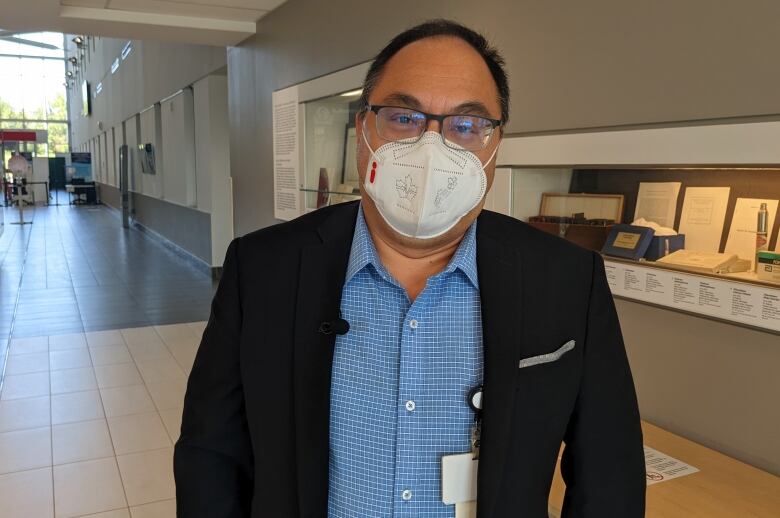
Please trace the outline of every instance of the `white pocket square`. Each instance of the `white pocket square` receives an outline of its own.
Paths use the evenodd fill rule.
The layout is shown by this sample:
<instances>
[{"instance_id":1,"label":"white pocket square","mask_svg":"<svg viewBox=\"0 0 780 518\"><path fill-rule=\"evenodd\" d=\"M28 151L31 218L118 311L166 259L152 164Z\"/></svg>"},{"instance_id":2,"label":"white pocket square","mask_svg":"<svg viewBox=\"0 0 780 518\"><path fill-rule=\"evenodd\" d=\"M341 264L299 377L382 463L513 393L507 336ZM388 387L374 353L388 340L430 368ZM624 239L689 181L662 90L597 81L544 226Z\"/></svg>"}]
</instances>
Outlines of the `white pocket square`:
<instances>
[{"instance_id":1,"label":"white pocket square","mask_svg":"<svg viewBox=\"0 0 780 518\"><path fill-rule=\"evenodd\" d=\"M557 360L564 354L574 348L575 344L575 340L569 340L558 349L550 353L530 357L520 360L519 364L519 368L524 368L540 364L552 362Z\"/></svg>"}]
</instances>

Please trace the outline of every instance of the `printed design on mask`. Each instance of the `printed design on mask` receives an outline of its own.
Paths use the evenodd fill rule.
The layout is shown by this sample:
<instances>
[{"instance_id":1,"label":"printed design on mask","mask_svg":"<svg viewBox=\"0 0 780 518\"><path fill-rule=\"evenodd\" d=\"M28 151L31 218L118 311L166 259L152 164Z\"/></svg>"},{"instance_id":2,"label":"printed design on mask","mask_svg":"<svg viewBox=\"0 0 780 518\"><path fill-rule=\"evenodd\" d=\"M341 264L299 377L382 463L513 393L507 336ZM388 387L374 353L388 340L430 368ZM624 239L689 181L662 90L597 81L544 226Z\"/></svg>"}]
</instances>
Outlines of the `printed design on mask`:
<instances>
[{"instance_id":1,"label":"printed design on mask","mask_svg":"<svg viewBox=\"0 0 780 518\"><path fill-rule=\"evenodd\" d=\"M405 179L396 179L396 189L398 193L400 199L406 199L410 201L413 200L417 193L417 187L414 183L411 175L406 175Z\"/></svg>"},{"instance_id":2,"label":"printed design on mask","mask_svg":"<svg viewBox=\"0 0 780 518\"><path fill-rule=\"evenodd\" d=\"M440 208L442 203L447 199L457 186L457 177L454 176L447 179L447 187L437 190L436 196L434 202L435 208Z\"/></svg>"},{"instance_id":3,"label":"printed design on mask","mask_svg":"<svg viewBox=\"0 0 780 518\"><path fill-rule=\"evenodd\" d=\"M469 159L468 155L461 151L448 148L448 153L444 156L448 159L460 169L464 169L466 166Z\"/></svg>"}]
</instances>

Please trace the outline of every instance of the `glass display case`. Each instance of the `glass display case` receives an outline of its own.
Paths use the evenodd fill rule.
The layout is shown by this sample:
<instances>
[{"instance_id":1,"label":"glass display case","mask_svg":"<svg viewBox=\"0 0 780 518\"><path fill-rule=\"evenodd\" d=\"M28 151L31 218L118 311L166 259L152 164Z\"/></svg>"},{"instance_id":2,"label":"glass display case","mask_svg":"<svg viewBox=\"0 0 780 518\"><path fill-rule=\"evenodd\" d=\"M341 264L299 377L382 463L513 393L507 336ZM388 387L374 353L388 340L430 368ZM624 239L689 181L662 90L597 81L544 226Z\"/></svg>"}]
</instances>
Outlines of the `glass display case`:
<instances>
[{"instance_id":1,"label":"glass display case","mask_svg":"<svg viewBox=\"0 0 780 518\"><path fill-rule=\"evenodd\" d=\"M780 167L700 166L696 167L672 167L502 168L497 173L508 177L496 182L505 184L504 192L491 194L506 198L507 213L540 229L599 252L603 255L609 283L615 296L780 334L780 248L778 202L780 198Z\"/></svg>"},{"instance_id":2,"label":"glass display case","mask_svg":"<svg viewBox=\"0 0 780 518\"><path fill-rule=\"evenodd\" d=\"M352 90L335 95L302 103L304 124L303 139L302 192L304 193L303 206L306 212L329 205L359 199L358 174L356 160L357 136L355 130L355 119L361 90Z\"/></svg>"}]
</instances>

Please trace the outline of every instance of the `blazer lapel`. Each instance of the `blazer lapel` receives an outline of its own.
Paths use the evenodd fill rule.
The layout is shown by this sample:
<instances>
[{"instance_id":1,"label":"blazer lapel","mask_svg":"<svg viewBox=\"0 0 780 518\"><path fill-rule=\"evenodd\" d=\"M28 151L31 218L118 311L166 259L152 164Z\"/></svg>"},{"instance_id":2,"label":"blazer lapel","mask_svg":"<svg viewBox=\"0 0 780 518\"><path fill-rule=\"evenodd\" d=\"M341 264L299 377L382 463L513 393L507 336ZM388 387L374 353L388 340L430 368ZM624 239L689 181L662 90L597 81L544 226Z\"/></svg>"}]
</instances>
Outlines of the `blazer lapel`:
<instances>
[{"instance_id":1,"label":"blazer lapel","mask_svg":"<svg viewBox=\"0 0 780 518\"><path fill-rule=\"evenodd\" d=\"M503 474L507 448L511 440L511 426L514 409L515 386L523 327L522 288L521 284L522 266L518 250L506 244L510 238L501 234L492 224L495 220L488 214L483 213L479 220L477 228L477 258L483 325L484 375L484 401L478 482L477 512L479 518L492 517Z\"/></svg>"},{"instance_id":2,"label":"blazer lapel","mask_svg":"<svg viewBox=\"0 0 780 518\"><path fill-rule=\"evenodd\" d=\"M320 323L339 318L341 297L353 236L358 204L337 209L317 230L322 242L302 248L300 266L295 323L294 368L294 390L297 476L298 482L299 516L304 518L325 516L327 507L329 458L329 419L331 374L335 334L325 335L318 332Z\"/></svg>"}]
</instances>

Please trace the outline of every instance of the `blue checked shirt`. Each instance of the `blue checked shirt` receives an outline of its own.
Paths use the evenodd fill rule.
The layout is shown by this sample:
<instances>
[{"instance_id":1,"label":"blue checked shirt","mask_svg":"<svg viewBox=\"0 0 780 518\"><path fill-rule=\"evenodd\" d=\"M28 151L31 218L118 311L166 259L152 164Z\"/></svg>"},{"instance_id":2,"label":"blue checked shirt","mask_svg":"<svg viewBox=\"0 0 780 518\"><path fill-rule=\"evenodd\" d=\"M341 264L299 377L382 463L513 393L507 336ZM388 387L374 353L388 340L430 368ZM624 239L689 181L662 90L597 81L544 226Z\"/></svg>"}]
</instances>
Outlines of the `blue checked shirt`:
<instances>
[{"instance_id":1,"label":"blue checked shirt","mask_svg":"<svg viewBox=\"0 0 780 518\"><path fill-rule=\"evenodd\" d=\"M446 269L428 280L424 289L412 304L399 283L393 279L381 263L367 228L361 207L358 215L341 302L342 317L350 323L350 331L336 339L332 374L330 428L329 518L455 517L454 505L443 505L441 498L441 457L445 455L471 451L470 437L475 416L466 401L471 388L482 383L483 367L481 312L476 265L476 222L470 227Z\"/></svg>"}]
</instances>

